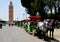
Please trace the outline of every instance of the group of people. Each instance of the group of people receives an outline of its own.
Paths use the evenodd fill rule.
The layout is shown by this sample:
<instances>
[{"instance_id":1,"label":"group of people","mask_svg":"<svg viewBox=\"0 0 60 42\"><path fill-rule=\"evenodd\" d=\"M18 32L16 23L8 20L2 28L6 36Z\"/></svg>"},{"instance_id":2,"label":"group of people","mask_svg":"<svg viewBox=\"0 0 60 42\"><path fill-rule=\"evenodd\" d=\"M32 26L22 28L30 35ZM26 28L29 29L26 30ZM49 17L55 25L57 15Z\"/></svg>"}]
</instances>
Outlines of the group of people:
<instances>
[{"instance_id":1,"label":"group of people","mask_svg":"<svg viewBox=\"0 0 60 42\"><path fill-rule=\"evenodd\" d=\"M53 39L54 34L53 36L54 32L54 30L56 23L55 25L55 20L53 19L46 19L42 22L38 22L38 30L37 30L41 35L41 32L44 36L48 37L48 31L50 31L50 37L52 37Z\"/></svg>"}]
</instances>

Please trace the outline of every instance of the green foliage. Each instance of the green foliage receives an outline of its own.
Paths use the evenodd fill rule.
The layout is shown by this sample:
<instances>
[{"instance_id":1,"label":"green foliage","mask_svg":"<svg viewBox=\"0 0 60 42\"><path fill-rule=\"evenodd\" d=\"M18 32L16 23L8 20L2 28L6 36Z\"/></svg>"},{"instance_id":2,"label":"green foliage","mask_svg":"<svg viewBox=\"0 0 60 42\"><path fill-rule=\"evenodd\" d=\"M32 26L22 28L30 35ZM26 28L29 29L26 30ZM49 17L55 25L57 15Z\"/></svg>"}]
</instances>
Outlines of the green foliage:
<instances>
[{"instance_id":1,"label":"green foliage","mask_svg":"<svg viewBox=\"0 0 60 42\"><path fill-rule=\"evenodd\" d=\"M36 15L38 11L41 15L43 13L45 5L43 1L39 0L21 0L22 6L26 8L27 9L27 13L31 15Z\"/></svg>"},{"instance_id":2,"label":"green foliage","mask_svg":"<svg viewBox=\"0 0 60 42\"><path fill-rule=\"evenodd\" d=\"M38 11L39 13L39 14L42 18L42 19L50 15L44 12L46 11L44 9L46 5L48 5L52 15L52 7L55 7L56 10L55 4L57 4L55 2L57 1L55 0L45 0L47 1L41 0L21 0L21 2L22 6L26 8L27 13L31 15L36 15Z\"/></svg>"}]
</instances>

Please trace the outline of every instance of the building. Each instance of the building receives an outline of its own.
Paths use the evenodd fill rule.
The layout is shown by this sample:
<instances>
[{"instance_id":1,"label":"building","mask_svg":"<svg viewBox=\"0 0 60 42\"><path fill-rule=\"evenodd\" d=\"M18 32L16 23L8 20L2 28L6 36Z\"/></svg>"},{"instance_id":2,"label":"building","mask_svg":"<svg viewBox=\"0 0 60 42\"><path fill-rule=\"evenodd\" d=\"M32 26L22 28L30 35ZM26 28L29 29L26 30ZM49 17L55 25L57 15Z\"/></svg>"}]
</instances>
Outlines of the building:
<instances>
[{"instance_id":1,"label":"building","mask_svg":"<svg viewBox=\"0 0 60 42\"><path fill-rule=\"evenodd\" d=\"M9 22L12 22L13 20L13 9L12 0L10 0L9 11Z\"/></svg>"}]
</instances>

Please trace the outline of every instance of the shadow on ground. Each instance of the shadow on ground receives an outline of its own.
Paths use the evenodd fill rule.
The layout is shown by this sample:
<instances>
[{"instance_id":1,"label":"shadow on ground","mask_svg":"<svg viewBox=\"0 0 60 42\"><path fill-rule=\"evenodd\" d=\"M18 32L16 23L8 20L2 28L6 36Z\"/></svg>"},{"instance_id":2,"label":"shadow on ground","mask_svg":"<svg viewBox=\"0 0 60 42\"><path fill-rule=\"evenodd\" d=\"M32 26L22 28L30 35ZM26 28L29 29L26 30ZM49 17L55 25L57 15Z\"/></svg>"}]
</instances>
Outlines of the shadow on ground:
<instances>
[{"instance_id":1,"label":"shadow on ground","mask_svg":"<svg viewBox=\"0 0 60 42\"><path fill-rule=\"evenodd\" d=\"M54 38L43 36L45 35L35 35L40 39L42 39L47 42L60 42L60 41Z\"/></svg>"},{"instance_id":2,"label":"shadow on ground","mask_svg":"<svg viewBox=\"0 0 60 42\"><path fill-rule=\"evenodd\" d=\"M0 29L2 29L1 27Z\"/></svg>"}]
</instances>

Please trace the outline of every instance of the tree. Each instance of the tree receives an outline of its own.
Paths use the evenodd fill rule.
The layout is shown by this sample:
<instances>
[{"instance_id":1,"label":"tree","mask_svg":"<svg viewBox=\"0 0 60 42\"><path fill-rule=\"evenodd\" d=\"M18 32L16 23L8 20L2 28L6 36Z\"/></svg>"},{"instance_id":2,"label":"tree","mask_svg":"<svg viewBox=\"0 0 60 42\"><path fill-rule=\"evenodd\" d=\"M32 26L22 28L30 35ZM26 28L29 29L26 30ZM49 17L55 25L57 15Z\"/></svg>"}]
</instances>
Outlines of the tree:
<instances>
[{"instance_id":1,"label":"tree","mask_svg":"<svg viewBox=\"0 0 60 42\"><path fill-rule=\"evenodd\" d=\"M21 0L21 3L23 7L25 7L28 14L31 14L31 7L30 3L31 5L31 0Z\"/></svg>"},{"instance_id":2,"label":"tree","mask_svg":"<svg viewBox=\"0 0 60 42\"><path fill-rule=\"evenodd\" d=\"M33 16L37 14L37 11L41 17L42 17L42 19L46 17L48 14L44 12L46 11L44 9L45 7L47 4L51 12L51 16L53 14L52 11L53 6L55 9L55 15L57 11L56 10L56 0L21 0L21 3L23 7L25 7L28 14L33 15ZM58 3L58 5L59 5L59 4Z\"/></svg>"},{"instance_id":3,"label":"tree","mask_svg":"<svg viewBox=\"0 0 60 42\"><path fill-rule=\"evenodd\" d=\"M41 15L45 14L44 13L44 7L45 5L43 1L41 0L21 0L22 6L26 8L27 13L29 13L31 15L36 15L38 11L40 14Z\"/></svg>"}]
</instances>

